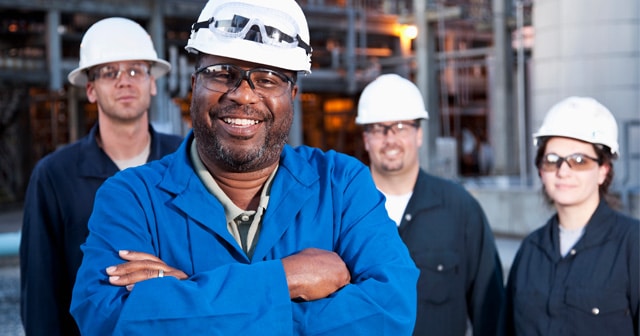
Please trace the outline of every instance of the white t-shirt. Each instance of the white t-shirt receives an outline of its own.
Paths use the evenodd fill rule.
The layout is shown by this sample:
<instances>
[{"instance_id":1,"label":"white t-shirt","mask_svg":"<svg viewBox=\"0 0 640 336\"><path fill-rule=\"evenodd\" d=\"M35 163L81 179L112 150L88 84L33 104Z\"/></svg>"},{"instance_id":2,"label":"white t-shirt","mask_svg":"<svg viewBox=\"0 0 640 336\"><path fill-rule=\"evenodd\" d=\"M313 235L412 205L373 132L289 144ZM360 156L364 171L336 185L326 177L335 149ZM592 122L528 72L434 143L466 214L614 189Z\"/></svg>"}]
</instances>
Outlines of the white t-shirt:
<instances>
[{"instance_id":1,"label":"white t-shirt","mask_svg":"<svg viewBox=\"0 0 640 336\"><path fill-rule=\"evenodd\" d=\"M395 221L397 226L399 226L401 222L403 214L410 199L412 195L412 192L400 195L389 195L384 193L386 200L385 207L387 211L390 218Z\"/></svg>"},{"instance_id":2,"label":"white t-shirt","mask_svg":"<svg viewBox=\"0 0 640 336\"><path fill-rule=\"evenodd\" d=\"M114 162L121 171L127 168L139 166L144 164L147 162L150 152L151 141L149 141L147 145L144 147L143 151L134 157L129 159L121 160L114 160Z\"/></svg>"}]
</instances>

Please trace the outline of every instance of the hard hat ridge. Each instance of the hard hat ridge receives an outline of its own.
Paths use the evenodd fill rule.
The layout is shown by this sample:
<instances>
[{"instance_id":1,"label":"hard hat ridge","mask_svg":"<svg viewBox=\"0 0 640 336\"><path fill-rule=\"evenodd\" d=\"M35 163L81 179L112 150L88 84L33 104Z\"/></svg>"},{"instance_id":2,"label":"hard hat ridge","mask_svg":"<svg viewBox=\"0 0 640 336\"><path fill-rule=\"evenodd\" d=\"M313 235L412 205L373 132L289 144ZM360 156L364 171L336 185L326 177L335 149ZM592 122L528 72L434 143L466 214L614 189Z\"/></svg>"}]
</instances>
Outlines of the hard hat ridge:
<instances>
[{"instance_id":1,"label":"hard hat ridge","mask_svg":"<svg viewBox=\"0 0 640 336\"><path fill-rule=\"evenodd\" d=\"M97 65L114 62L139 60L152 62L151 73L156 79L162 76L172 69L170 63L158 57L151 38L144 28L134 21L120 17L111 17L96 22L86 31L81 42L79 66L68 74L68 79L71 84L81 86L85 85L88 81L86 70Z\"/></svg>"}]
</instances>

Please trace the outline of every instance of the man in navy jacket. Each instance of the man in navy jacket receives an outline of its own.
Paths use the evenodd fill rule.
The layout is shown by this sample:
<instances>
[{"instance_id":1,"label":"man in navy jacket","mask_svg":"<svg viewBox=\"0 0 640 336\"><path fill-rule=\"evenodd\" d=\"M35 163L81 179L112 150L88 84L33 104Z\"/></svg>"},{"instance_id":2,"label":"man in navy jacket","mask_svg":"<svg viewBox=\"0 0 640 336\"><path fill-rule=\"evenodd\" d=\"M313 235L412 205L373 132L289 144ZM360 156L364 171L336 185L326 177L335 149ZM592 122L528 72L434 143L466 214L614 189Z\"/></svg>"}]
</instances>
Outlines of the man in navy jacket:
<instances>
[{"instance_id":1,"label":"man in navy jacket","mask_svg":"<svg viewBox=\"0 0 640 336\"><path fill-rule=\"evenodd\" d=\"M370 168L377 188L386 195L386 207L390 216L396 223L401 236L421 272L418 284L418 306L414 335L465 335L469 321L474 335L496 336L500 311L504 298L502 268L492 233L484 213L477 201L460 185L428 174L419 168L418 149L422 142L422 130L419 122L428 117L421 94L413 83L395 74L387 74L379 77L365 88L360 98L356 122L364 127L363 140L370 159Z\"/></svg>"},{"instance_id":2,"label":"man in navy jacket","mask_svg":"<svg viewBox=\"0 0 640 336\"><path fill-rule=\"evenodd\" d=\"M150 124L148 114L151 98L156 92L155 78L162 76L170 70L170 64L157 57L150 37L139 24L125 18L109 18L96 23L86 32L81 45L79 67L69 74L68 78L72 85L85 87L89 101L98 105L98 120L87 136L50 154L38 162L32 174L26 194L20 249L21 293L21 316L26 335L78 335L79 331L69 311L72 290L82 258L80 247L88 235L87 223L93 206L95 193L106 179L121 170L157 159L176 150L182 137L157 133Z\"/></svg>"}]
</instances>

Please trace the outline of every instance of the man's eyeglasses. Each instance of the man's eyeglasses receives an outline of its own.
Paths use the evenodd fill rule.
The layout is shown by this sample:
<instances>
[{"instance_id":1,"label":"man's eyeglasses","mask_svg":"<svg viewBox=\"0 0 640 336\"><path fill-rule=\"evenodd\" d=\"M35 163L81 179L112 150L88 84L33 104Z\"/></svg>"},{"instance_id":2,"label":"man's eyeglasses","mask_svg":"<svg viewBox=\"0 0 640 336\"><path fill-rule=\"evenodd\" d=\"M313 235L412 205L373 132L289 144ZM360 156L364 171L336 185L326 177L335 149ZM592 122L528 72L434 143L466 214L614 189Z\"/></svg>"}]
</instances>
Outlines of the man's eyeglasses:
<instances>
[{"instance_id":1,"label":"man's eyeglasses","mask_svg":"<svg viewBox=\"0 0 640 336\"><path fill-rule=\"evenodd\" d=\"M592 169L596 165L600 165L600 160L586 155L586 154L577 153L562 157L554 153L549 153L544 155L540 164L540 170L547 172L554 172L560 169L563 162L566 162L569 167L573 170L578 171L583 171Z\"/></svg>"},{"instance_id":2,"label":"man's eyeglasses","mask_svg":"<svg viewBox=\"0 0 640 336\"><path fill-rule=\"evenodd\" d=\"M402 121L388 125L382 124L380 123L370 124L365 127L365 132L374 137L379 138L385 137L390 130L397 136L404 136L408 134L410 129L419 127L419 123L415 121L408 122L406 121Z\"/></svg>"},{"instance_id":3,"label":"man's eyeglasses","mask_svg":"<svg viewBox=\"0 0 640 336\"><path fill-rule=\"evenodd\" d=\"M277 97L284 94L294 82L292 78L284 74L274 70L263 68L254 68L246 70L231 64L216 64L206 66L196 69L195 73L199 78L199 83L209 90L224 93L232 91L239 87L242 81L246 80L251 88L257 94L262 97Z\"/></svg>"},{"instance_id":4,"label":"man's eyeglasses","mask_svg":"<svg viewBox=\"0 0 640 336\"><path fill-rule=\"evenodd\" d=\"M148 78L150 74L150 65L142 63L138 64L131 65L125 68L121 68L116 65L106 65L102 67L90 71L88 76L90 81L94 81L100 79L104 81L108 81L112 82L118 80L123 73L131 80L139 82L144 80Z\"/></svg>"}]
</instances>

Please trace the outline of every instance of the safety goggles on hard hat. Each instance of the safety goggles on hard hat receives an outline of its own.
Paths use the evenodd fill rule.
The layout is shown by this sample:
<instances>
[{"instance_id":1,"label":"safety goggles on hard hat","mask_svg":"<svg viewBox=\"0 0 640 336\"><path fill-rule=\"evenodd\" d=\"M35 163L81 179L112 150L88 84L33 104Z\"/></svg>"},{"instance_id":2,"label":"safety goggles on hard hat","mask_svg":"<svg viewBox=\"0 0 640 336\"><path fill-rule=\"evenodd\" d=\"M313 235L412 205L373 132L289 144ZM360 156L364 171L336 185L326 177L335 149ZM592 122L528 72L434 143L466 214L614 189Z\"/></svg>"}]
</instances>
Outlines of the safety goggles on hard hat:
<instances>
[{"instance_id":1,"label":"safety goggles on hard hat","mask_svg":"<svg viewBox=\"0 0 640 336\"><path fill-rule=\"evenodd\" d=\"M596 158L580 153L576 153L569 155L565 157L562 157L557 154L553 153L548 153L543 156L539 169L545 172L554 172L560 169L563 162L566 162L570 169L577 171L583 171L592 169L596 165L600 165L600 160Z\"/></svg>"},{"instance_id":2,"label":"safety goggles on hard hat","mask_svg":"<svg viewBox=\"0 0 640 336\"><path fill-rule=\"evenodd\" d=\"M260 17L253 17L251 11L255 11L254 7L248 6L241 4L233 3L218 7L209 20L195 23L192 26L192 32L195 32L202 28L206 28L215 34L225 37L242 39L284 48L292 48L299 47L305 50L307 55L311 54L311 47L300 38L299 29L295 23L294 19L281 12L272 10L266 8L260 12ZM268 24L273 21L278 23L278 28Z\"/></svg>"}]
</instances>

